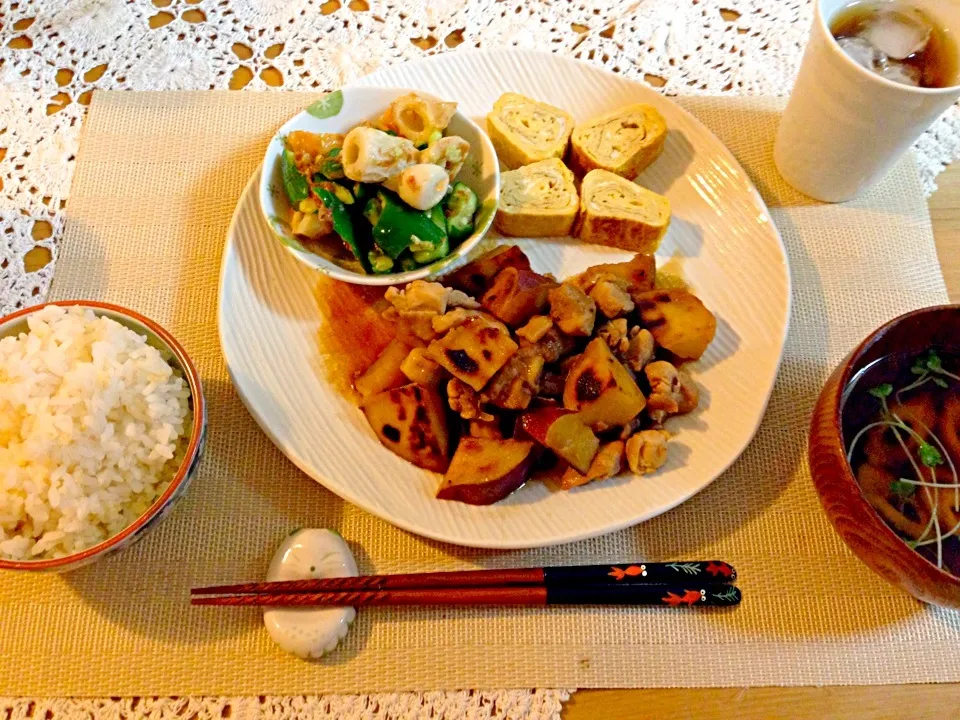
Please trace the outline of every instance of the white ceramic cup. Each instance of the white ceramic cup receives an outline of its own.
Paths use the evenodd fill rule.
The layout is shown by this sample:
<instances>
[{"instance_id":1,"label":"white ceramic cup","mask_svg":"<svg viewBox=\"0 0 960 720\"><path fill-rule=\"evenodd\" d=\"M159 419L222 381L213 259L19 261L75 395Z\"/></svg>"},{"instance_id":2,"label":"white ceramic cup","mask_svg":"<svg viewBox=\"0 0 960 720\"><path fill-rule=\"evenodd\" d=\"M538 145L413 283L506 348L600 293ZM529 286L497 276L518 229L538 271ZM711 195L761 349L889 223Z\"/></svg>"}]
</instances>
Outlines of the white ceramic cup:
<instances>
[{"instance_id":1,"label":"white ceramic cup","mask_svg":"<svg viewBox=\"0 0 960 720\"><path fill-rule=\"evenodd\" d=\"M889 81L863 67L847 56L834 39L828 23L839 10L850 5L852 0L816 0L813 27L796 82L780 124L774 148L774 160L781 175L791 186L816 199L828 202L840 202L850 199L881 178L929 125L960 97L960 85L943 88L916 88ZM911 0L941 26L955 33L960 32L960 0Z\"/></svg>"}]
</instances>

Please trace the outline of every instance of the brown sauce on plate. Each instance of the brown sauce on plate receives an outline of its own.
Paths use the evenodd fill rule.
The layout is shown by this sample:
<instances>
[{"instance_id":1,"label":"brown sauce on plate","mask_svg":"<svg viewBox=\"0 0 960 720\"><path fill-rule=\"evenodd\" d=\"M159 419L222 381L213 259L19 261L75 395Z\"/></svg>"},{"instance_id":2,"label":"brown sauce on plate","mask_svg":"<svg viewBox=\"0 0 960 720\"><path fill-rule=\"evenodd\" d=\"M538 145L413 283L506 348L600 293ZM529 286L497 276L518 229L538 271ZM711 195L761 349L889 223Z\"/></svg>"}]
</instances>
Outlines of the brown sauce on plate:
<instances>
[{"instance_id":1,"label":"brown sauce on plate","mask_svg":"<svg viewBox=\"0 0 960 720\"><path fill-rule=\"evenodd\" d=\"M318 342L324 371L329 382L346 396L357 399L353 386L355 377L367 369L395 335L396 327L382 318L380 313L390 305L383 298L386 288L354 285L323 276L318 282L315 291L315 296L323 321L318 332Z\"/></svg>"}]
</instances>

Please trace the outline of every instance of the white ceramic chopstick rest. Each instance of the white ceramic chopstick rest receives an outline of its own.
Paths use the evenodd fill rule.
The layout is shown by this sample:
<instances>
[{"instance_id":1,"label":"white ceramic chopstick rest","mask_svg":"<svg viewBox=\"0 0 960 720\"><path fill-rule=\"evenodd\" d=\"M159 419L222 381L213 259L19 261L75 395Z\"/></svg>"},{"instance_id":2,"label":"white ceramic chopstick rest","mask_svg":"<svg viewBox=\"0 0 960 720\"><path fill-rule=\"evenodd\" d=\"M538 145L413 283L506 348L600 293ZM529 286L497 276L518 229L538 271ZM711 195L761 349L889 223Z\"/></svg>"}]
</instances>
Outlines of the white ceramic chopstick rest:
<instances>
[{"instance_id":1,"label":"white ceramic chopstick rest","mask_svg":"<svg viewBox=\"0 0 960 720\"><path fill-rule=\"evenodd\" d=\"M325 529L301 529L288 536L277 550L270 564L266 578L268 582L316 578L347 577L359 575L356 562L345 540L335 531ZM276 607L263 609L265 626L272 639L284 650L304 659L318 658L334 650L347 633L356 615L354 607L298 608Z\"/></svg>"}]
</instances>

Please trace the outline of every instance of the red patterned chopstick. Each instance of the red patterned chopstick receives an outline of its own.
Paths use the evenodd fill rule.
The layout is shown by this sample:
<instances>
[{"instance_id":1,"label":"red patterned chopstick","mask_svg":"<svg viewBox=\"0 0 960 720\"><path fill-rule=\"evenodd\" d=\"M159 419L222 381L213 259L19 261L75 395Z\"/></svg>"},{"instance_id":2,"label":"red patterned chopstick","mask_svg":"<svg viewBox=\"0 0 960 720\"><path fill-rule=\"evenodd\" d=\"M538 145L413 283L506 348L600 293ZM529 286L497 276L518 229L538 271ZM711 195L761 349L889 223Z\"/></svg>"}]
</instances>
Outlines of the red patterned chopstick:
<instances>
[{"instance_id":1,"label":"red patterned chopstick","mask_svg":"<svg viewBox=\"0 0 960 720\"><path fill-rule=\"evenodd\" d=\"M535 606L580 604L651 605L678 607L713 606L729 606L738 604L742 597L739 588L726 585L683 586L645 585L586 585L552 587L536 586L445 588L281 594L256 594L202 597L194 597L191 601L193 605L232 606L416 606L431 605L462 606Z\"/></svg>"},{"instance_id":2,"label":"red patterned chopstick","mask_svg":"<svg viewBox=\"0 0 960 720\"><path fill-rule=\"evenodd\" d=\"M190 590L193 595L262 593L279 594L401 589L525 586L556 587L585 584L664 585L729 584L736 579L736 570L725 561L681 561L665 563L646 563L481 570L313 579L278 582L260 582L198 588Z\"/></svg>"}]
</instances>

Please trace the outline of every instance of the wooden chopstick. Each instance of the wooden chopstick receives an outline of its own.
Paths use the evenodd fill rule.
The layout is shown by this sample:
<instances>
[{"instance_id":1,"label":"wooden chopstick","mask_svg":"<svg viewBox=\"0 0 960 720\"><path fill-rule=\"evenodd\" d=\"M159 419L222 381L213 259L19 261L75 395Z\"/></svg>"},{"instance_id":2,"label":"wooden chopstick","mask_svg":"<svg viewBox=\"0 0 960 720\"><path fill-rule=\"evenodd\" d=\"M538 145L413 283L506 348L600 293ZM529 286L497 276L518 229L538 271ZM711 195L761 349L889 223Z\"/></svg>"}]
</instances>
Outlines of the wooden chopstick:
<instances>
[{"instance_id":1,"label":"wooden chopstick","mask_svg":"<svg viewBox=\"0 0 960 720\"><path fill-rule=\"evenodd\" d=\"M603 604L668 606L673 607L730 606L738 604L742 598L740 590L734 586L716 585L627 585L606 584L553 587L537 586L437 588L391 590L280 594L254 594L213 597L192 597L192 605L219 606L416 606L433 605L460 606L493 606L599 605Z\"/></svg>"},{"instance_id":2,"label":"wooden chopstick","mask_svg":"<svg viewBox=\"0 0 960 720\"><path fill-rule=\"evenodd\" d=\"M535 568L501 569L364 576L249 583L198 588L190 590L193 595L245 594L250 593L273 594L313 593L352 591L519 586L543 586L548 588L584 584L665 585L677 584L706 585L733 583L737 576L734 568L726 562L714 560L608 565L565 566Z\"/></svg>"}]
</instances>

